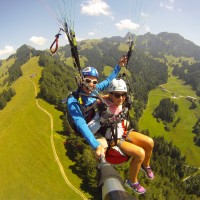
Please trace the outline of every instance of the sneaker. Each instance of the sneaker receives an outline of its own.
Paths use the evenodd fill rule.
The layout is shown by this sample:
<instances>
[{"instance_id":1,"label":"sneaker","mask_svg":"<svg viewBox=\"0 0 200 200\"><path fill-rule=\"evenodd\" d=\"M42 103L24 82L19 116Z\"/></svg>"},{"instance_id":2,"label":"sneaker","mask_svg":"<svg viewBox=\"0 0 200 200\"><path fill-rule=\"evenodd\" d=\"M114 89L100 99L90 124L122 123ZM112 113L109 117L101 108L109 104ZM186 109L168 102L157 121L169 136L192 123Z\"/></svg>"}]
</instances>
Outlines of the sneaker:
<instances>
[{"instance_id":1,"label":"sneaker","mask_svg":"<svg viewBox=\"0 0 200 200\"><path fill-rule=\"evenodd\" d=\"M129 180L127 179L125 182L125 186L130 187L128 188L133 189L131 190L139 194L144 194L146 191L147 190L138 183L140 182L134 183L133 183Z\"/></svg>"},{"instance_id":2,"label":"sneaker","mask_svg":"<svg viewBox=\"0 0 200 200\"><path fill-rule=\"evenodd\" d=\"M143 170L145 174L149 179L154 179L154 176L153 171L152 171L150 166L148 167L144 167L142 164L141 168L142 172Z\"/></svg>"}]
</instances>

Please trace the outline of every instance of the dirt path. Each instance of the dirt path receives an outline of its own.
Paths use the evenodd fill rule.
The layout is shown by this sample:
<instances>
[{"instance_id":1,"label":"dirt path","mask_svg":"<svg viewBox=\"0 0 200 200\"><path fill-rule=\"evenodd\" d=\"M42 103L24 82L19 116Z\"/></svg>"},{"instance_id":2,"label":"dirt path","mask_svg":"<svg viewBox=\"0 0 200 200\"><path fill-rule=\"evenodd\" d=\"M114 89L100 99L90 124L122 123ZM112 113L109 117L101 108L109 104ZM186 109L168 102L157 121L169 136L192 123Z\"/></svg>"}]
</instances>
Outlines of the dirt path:
<instances>
[{"instance_id":1,"label":"dirt path","mask_svg":"<svg viewBox=\"0 0 200 200\"><path fill-rule=\"evenodd\" d=\"M33 83L35 90L35 95L36 103L37 107L48 115L50 119L50 123L51 137L50 136L51 140L51 144L54 156L57 163L59 167L61 173L67 185L78 194L83 198L81 199L87 200L87 199L82 192L72 185L70 181L69 180L66 175L63 167L61 162L60 161L58 156L56 150L54 142L53 131L53 118L52 116L48 111L41 107L39 103L37 98L36 98L38 93L37 90L36 84L30 79L29 80Z\"/></svg>"},{"instance_id":2,"label":"dirt path","mask_svg":"<svg viewBox=\"0 0 200 200\"><path fill-rule=\"evenodd\" d=\"M194 177L200 173L200 167L196 168L199 170L192 175L186 177L181 181L183 182L189 179Z\"/></svg>"}]
</instances>

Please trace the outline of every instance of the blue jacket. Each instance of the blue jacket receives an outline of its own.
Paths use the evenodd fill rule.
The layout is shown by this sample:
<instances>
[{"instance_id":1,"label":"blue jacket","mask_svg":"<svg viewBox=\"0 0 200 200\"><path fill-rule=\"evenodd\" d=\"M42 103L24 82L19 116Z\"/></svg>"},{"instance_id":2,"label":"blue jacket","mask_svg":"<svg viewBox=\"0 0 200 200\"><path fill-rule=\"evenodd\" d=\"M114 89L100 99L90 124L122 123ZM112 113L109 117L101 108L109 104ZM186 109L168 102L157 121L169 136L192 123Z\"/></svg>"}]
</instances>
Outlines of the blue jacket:
<instances>
[{"instance_id":1,"label":"blue jacket","mask_svg":"<svg viewBox=\"0 0 200 200\"><path fill-rule=\"evenodd\" d=\"M93 149L96 149L100 144L96 139L93 134L88 127L87 123L80 108L78 100L72 94L68 99L66 104L67 104L68 111L70 114L78 131L80 132ZM121 69L119 65L116 65L114 69L110 75L103 81L97 84L96 86L97 90L96 89L97 93L99 91L105 90L109 85L112 80L117 77ZM81 96L82 98L83 106L86 107L90 106L98 99L90 97L86 96ZM80 92L83 93L85 92L81 90Z\"/></svg>"}]
</instances>

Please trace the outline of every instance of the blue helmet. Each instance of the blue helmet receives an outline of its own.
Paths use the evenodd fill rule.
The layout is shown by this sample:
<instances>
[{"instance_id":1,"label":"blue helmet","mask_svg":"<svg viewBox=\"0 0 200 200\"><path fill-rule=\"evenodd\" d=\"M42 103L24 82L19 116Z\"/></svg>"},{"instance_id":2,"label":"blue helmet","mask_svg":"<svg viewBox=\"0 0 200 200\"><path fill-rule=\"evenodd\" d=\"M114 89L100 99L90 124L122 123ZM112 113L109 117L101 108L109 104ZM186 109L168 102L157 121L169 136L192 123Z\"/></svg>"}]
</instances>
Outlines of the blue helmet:
<instances>
[{"instance_id":1,"label":"blue helmet","mask_svg":"<svg viewBox=\"0 0 200 200\"><path fill-rule=\"evenodd\" d=\"M87 67L82 70L82 75L83 77L88 76L92 76L98 78L98 74L99 75L97 70L93 67Z\"/></svg>"}]
</instances>

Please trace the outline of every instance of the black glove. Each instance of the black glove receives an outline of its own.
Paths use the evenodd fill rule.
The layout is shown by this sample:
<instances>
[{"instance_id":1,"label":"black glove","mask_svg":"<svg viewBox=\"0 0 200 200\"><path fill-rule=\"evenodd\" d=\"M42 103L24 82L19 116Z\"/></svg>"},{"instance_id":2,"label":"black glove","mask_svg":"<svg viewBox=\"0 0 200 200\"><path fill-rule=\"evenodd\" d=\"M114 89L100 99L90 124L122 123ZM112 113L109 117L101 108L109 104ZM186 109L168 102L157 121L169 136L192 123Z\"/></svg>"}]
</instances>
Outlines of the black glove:
<instances>
[{"instance_id":1,"label":"black glove","mask_svg":"<svg viewBox=\"0 0 200 200\"><path fill-rule=\"evenodd\" d=\"M101 116L101 113L107 110L107 105L106 104L101 102L101 103L98 104L98 108Z\"/></svg>"},{"instance_id":2,"label":"black glove","mask_svg":"<svg viewBox=\"0 0 200 200\"><path fill-rule=\"evenodd\" d=\"M105 125L109 122L109 118L110 118L114 115L112 114L108 111L108 109L106 109L106 110L101 112L100 117L100 121L101 125Z\"/></svg>"}]
</instances>

